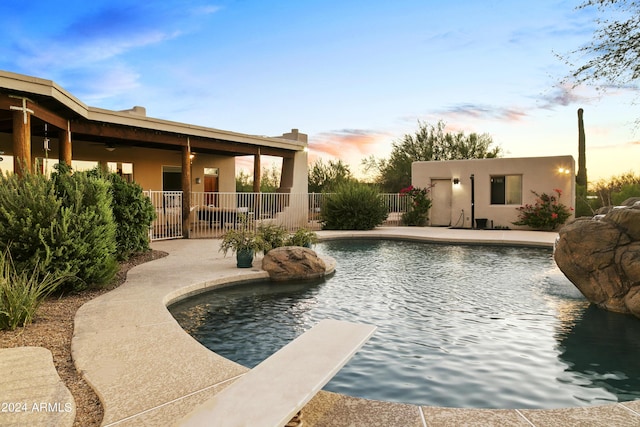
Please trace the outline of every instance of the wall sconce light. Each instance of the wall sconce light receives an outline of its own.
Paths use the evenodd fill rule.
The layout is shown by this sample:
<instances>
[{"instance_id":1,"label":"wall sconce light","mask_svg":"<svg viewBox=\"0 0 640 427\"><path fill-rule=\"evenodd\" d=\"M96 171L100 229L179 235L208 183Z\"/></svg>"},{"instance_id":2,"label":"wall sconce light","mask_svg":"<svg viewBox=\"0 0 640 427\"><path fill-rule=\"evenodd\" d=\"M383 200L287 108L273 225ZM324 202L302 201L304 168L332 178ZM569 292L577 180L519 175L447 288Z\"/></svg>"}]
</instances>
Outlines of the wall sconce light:
<instances>
[{"instance_id":1,"label":"wall sconce light","mask_svg":"<svg viewBox=\"0 0 640 427\"><path fill-rule=\"evenodd\" d=\"M195 179L195 183L197 184L201 184L201 179L200 177L196 177Z\"/></svg>"},{"instance_id":2,"label":"wall sconce light","mask_svg":"<svg viewBox=\"0 0 640 427\"><path fill-rule=\"evenodd\" d=\"M567 175L571 173L570 169L568 168L560 167L559 166L558 171L561 174L565 174Z\"/></svg>"},{"instance_id":3,"label":"wall sconce light","mask_svg":"<svg viewBox=\"0 0 640 427\"><path fill-rule=\"evenodd\" d=\"M453 184L455 185L459 185L460 183L460 182L459 178L453 178Z\"/></svg>"}]
</instances>

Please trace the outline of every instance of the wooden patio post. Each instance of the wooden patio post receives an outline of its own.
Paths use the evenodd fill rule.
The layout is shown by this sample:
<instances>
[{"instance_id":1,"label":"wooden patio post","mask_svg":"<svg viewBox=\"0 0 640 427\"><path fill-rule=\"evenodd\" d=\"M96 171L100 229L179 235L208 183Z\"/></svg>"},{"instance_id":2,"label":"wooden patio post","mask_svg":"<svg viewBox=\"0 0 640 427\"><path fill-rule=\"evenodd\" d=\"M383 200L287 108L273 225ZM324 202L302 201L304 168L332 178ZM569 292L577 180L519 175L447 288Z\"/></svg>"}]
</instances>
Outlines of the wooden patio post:
<instances>
[{"instance_id":1,"label":"wooden patio post","mask_svg":"<svg viewBox=\"0 0 640 427\"><path fill-rule=\"evenodd\" d=\"M14 165L14 171L18 176L22 176L24 172L32 172L31 155L31 114L23 101L23 109L14 108L13 117L13 143Z\"/></svg>"},{"instance_id":2,"label":"wooden patio post","mask_svg":"<svg viewBox=\"0 0 640 427\"><path fill-rule=\"evenodd\" d=\"M71 132L69 127L69 123L67 120L67 130L60 130L58 134L59 144L58 150L59 152L59 161L67 164L67 166L71 167L72 159L72 153Z\"/></svg>"},{"instance_id":3,"label":"wooden patio post","mask_svg":"<svg viewBox=\"0 0 640 427\"><path fill-rule=\"evenodd\" d=\"M188 239L190 236L190 220L191 208L190 204L191 196L191 160L190 141L187 137L187 145L182 147L182 175L181 185L183 194L182 197L182 228L183 238Z\"/></svg>"},{"instance_id":4,"label":"wooden patio post","mask_svg":"<svg viewBox=\"0 0 640 427\"><path fill-rule=\"evenodd\" d=\"M260 193L261 179L261 161L260 148L259 146L256 154L254 154L254 166L253 193Z\"/></svg>"},{"instance_id":5,"label":"wooden patio post","mask_svg":"<svg viewBox=\"0 0 640 427\"><path fill-rule=\"evenodd\" d=\"M258 147L257 152L254 156L254 169L253 192L255 193L254 198L254 204L253 209L255 218L258 219L261 217L261 198L260 194L261 180L261 160L260 147Z\"/></svg>"}]
</instances>

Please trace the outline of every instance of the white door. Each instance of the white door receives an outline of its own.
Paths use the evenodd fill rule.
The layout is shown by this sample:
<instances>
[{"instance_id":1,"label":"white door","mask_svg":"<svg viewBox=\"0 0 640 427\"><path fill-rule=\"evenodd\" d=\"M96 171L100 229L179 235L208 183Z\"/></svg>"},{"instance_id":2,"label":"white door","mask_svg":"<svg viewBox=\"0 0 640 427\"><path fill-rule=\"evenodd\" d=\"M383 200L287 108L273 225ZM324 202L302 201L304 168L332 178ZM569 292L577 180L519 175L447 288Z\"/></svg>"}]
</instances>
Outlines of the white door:
<instances>
[{"instance_id":1,"label":"white door","mask_svg":"<svg viewBox=\"0 0 640 427\"><path fill-rule=\"evenodd\" d=\"M450 179L434 179L432 182L431 196L432 204L429 215L431 226L451 226L451 213L452 191L452 184Z\"/></svg>"}]
</instances>

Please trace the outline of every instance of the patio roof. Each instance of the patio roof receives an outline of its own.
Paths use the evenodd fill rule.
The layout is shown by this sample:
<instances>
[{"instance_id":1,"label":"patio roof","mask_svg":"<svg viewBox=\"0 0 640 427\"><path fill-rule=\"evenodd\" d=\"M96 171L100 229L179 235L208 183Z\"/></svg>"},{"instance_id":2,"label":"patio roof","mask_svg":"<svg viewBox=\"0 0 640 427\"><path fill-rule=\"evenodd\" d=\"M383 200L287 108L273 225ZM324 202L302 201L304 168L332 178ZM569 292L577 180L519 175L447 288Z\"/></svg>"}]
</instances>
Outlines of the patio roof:
<instances>
[{"instance_id":1,"label":"patio roof","mask_svg":"<svg viewBox=\"0 0 640 427\"><path fill-rule=\"evenodd\" d=\"M44 123L49 124L48 131L54 136L56 130L71 132L73 142L101 142L105 144L121 145L178 150L189 144L192 150L203 153L222 154L237 156L262 154L288 158L292 158L296 152L304 149L308 145L304 142L277 137L251 135L148 117L143 107L135 107L131 110L115 111L92 107L86 105L53 81L4 71L0 71L0 132L13 133L13 118L16 111L27 109L31 115L31 136L44 136Z\"/></svg>"}]
</instances>

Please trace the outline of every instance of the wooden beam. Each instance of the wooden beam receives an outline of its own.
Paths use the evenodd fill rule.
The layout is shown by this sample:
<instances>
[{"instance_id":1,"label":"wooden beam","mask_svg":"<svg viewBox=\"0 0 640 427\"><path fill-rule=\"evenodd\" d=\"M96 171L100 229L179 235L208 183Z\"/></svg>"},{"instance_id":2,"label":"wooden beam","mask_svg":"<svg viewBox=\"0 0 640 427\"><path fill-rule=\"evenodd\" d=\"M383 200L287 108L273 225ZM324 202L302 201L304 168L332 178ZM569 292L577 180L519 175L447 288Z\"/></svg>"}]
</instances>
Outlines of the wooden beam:
<instances>
[{"instance_id":1,"label":"wooden beam","mask_svg":"<svg viewBox=\"0 0 640 427\"><path fill-rule=\"evenodd\" d=\"M73 121L70 126L73 133L131 141L133 145L137 142L165 145L177 148L187 145L187 135L174 134L147 129L104 124L95 122ZM293 159L295 152L272 147L262 147L230 141L224 141L216 139L208 139L201 137L190 137L190 143L191 151L208 151L226 153L234 155L255 155L260 148L261 154Z\"/></svg>"},{"instance_id":2,"label":"wooden beam","mask_svg":"<svg viewBox=\"0 0 640 427\"><path fill-rule=\"evenodd\" d=\"M26 98L14 97L9 96L6 94L0 94L0 110L10 110L23 107L22 103L22 99L24 99L24 106L31 111L32 115L60 129L66 129L67 119Z\"/></svg>"},{"instance_id":3,"label":"wooden beam","mask_svg":"<svg viewBox=\"0 0 640 427\"><path fill-rule=\"evenodd\" d=\"M31 157L31 132L30 128L31 124L31 114L25 109L23 110L15 110L13 113L13 144L14 166L14 172L20 176L21 176L26 172L32 172Z\"/></svg>"},{"instance_id":4,"label":"wooden beam","mask_svg":"<svg viewBox=\"0 0 640 427\"><path fill-rule=\"evenodd\" d=\"M38 118L62 130L67 128L68 119L62 117L57 114L52 112L41 106L30 101L27 102L28 107L33 111L33 115Z\"/></svg>"}]
</instances>

